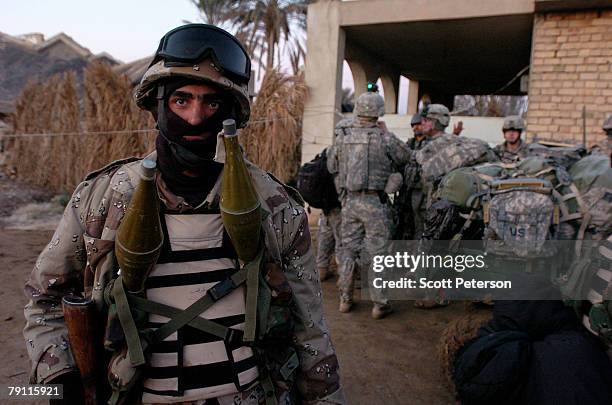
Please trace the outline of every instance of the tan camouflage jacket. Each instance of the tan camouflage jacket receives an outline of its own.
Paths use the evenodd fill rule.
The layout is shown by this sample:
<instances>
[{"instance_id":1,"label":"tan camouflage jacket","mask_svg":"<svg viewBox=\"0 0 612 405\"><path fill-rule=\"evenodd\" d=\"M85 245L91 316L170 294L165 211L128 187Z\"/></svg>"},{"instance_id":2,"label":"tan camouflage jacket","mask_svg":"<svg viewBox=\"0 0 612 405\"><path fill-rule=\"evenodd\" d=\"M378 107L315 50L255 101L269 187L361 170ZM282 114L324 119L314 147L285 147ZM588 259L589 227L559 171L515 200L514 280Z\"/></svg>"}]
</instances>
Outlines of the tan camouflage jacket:
<instances>
[{"instance_id":1,"label":"tan camouflage jacket","mask_svg":"<svg viewBox=\"0 0 612 405\"><path fill-rule=\"evenodd\" d=\"M61 306L61 298L67 294L84 290L86 296L91 296L99 307L103 307L103 290L112 277L114 269L114 241L117 229L139 179L140 161L130 159L116 162L88 176L76 189L50 242L40 255L25 287L25 292L30 301L25 308L26 325L24 335L32 366L30 378L31 383L44 383L76 367L69 344ZM292 309L295 326L294 344L301 362L297 378L297 387L305 403L337 404L345 403L339 379L338 364L324 316L320 283L316 269L306 213L286 187L252 164L247 163L265 214L262 224L268 257L280 266L292 291L294 305ZM181 211L191 209L182 197L174 196L158 180L158 190L162 201L168 209ZM212 206L218 202L219 180L206 200ZM155 159L154 153L149 159Z\"/></svg>"},{"instance_id":2,"label":"tan camouflage jacket","mask_svg":"<svg viewBox=\"0 0 612 405\"><path fill-rule=\"evenodd\" d=\"M528 148L528 144L523 140L521 140L520 146L515 152L511 152L507 150L506 146L506 142L496 145L493 149L503 163L511 163L515 161L517 157L523 157L527 156Z\"/></svg>"}]
</instances>

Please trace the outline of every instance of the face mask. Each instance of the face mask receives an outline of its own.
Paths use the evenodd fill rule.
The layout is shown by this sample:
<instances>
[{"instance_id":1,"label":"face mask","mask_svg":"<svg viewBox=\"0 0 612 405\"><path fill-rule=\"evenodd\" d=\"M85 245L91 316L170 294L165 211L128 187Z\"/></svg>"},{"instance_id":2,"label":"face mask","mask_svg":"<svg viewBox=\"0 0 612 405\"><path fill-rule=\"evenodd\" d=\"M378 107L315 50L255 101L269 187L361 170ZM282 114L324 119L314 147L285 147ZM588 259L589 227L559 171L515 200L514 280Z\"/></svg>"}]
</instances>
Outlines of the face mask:
<instances>
[{"instance_id":1,"label":"face mask","mask_svg":"<svg viewBox=\"0 0 612 405\"><path fill-rule=\"evenodd\" d=\"M213 160L216 147L216 136L221 130L223 121L231 116L230 100L222 100L220 110L200 124L192 125L170 110L167 99L175 90L188 84L184 82L177 82L169 85L163 90L164 94L158 103L157 125L161 136L166 142L177 163L187 169L195 169ZM206 134L206 138L200 141L186 141L182 136L199 135Z\"/></svg>"}]
</instances>

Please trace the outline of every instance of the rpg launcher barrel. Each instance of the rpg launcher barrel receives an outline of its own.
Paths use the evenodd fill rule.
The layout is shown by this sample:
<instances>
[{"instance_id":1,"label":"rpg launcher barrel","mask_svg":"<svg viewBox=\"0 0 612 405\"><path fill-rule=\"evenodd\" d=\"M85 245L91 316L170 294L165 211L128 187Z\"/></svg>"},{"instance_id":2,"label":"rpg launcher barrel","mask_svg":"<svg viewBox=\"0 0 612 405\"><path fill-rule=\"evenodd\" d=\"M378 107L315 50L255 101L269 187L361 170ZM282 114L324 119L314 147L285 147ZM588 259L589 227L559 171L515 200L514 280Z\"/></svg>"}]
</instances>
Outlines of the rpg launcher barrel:
<instances>
[{"instance_id":1,"label":"rpg launcher barrel","mask_svg":"<svg viewBox=\"0 0 612 405\"><path fill-rule=\"evenodd\" d=\"M149 160L142 160L142 172L140 182L132 198L117 232L115 247L115 254L121 270L121 277L128 292L137 293L144 291L144 285L148 275L156 263L161 251L163 239L159 214L159 200L154 180L155 176L156 162Z\"/></svg>"},{"instance_id":2,"label":"rpg launcher barrel","mask_svg":"<svg viewBox=\"0 0 612 405\"><path fill-rule=\"evenodd\" d=\"M68 336L73 356L80 373L84 389L85 405L98 405L104 403L102 386L103 376L101 372L105 368L101 357L103 352L99 321L95 304L92 300L74 296L65 296L62 300L62 304L65 322L68 332Z\"/></svg>"},{"instance_id":3,"label":"rpg launcher barrel","mask_svg":"<svg viewBox=\"0 0 612 405\"><path fill-rule=\"evenodd\" d=\"M246 263L252 261L256 256L260 246L262 214L260 208L260 203L238 142L238 138L235 121L231 119L223 121L223 129L226 157L222 180L221 191L220 207L223 224L228 233L240 260Z\"/></svg>"}]
</instances>

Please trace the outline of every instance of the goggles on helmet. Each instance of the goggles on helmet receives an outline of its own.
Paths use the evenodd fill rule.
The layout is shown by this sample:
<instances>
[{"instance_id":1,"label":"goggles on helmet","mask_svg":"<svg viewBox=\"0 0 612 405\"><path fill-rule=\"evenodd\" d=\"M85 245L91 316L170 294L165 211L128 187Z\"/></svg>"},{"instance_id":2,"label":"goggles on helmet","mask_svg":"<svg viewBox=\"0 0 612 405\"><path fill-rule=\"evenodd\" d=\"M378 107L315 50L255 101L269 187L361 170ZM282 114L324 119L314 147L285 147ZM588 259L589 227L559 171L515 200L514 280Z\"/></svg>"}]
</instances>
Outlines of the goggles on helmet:
<instances>
[{"instance_id":1,"label":"goggles on helmet","mask_svg":"<svg viewBox=\"0 0 612 405\"><path fill-rule=\"evenodd\" d=\"M170 31L162 38L151 65L162 59L167 62L190 63L196 63L208 56L212 56L220 68L234 76L244 83L248 83L251 71L250 59L246 51L239 41L230 34L220 28L206 24L187 24Z\"/></svg>"}]
</instances>

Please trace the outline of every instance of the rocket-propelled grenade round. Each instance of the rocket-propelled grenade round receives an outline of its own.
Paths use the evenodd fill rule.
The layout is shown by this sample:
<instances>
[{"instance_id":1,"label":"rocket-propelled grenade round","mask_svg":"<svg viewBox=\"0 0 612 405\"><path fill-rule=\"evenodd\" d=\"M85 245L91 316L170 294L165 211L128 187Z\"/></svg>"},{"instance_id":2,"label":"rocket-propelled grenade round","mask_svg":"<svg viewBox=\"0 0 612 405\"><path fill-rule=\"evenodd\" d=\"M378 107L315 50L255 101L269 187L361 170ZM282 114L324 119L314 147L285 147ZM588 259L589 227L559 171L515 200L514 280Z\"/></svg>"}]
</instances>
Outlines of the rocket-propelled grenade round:
<instances>
[{"instance_id":1,"label":"rocket-propelled grenade round","mask_svg":"<svg viewBox=\"0 0 612 405\"><path fill-rule=\"evenodd\" d=\"M155 183L156 162L149 160L143 160L141 178L132 198L117 232L115 247L115 252L121 271L121 277L127 290L134 293L143 292L146 278L156 263L162 248L163 238L159 214L159 200Z\"/></svg>"},{"instance_id":2,"label":"rocket-propelled grenade round","mask_svg":"<svg viewBox=\"0 0 612 405\"><path fill-rule=\"evenodd\" d=\"M260 203L256 193L241 150L238 141L235 121L231 119L223 121L223 137L226 155L221 188L220 208L223 224L228 233L240 260L244 262L248 262L254 259L260 246L261 226L262 215L260 209Z\"/></svg>"}]
</instances>

